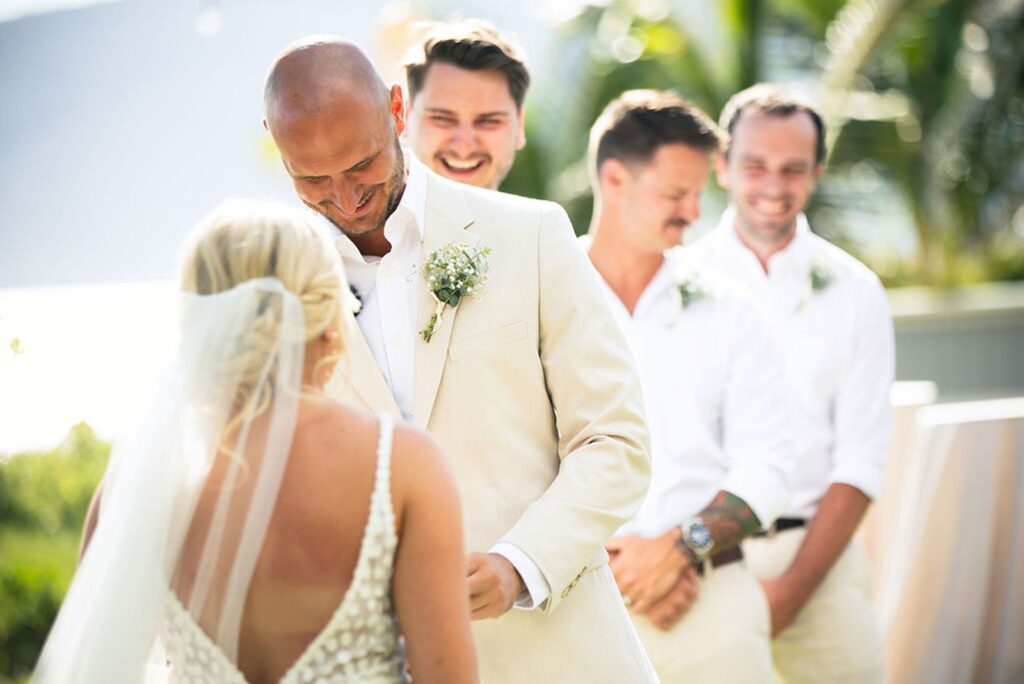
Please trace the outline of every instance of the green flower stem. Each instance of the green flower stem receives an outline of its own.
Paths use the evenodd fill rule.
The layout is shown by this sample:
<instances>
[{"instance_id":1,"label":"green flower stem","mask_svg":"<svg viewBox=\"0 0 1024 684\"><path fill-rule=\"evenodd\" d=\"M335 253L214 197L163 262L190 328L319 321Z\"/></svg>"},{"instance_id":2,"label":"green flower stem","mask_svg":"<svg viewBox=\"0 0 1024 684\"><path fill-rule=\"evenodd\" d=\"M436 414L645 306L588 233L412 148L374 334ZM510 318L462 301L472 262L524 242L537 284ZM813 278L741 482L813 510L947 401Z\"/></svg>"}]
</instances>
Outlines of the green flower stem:
<instances>
[{"instance_id":1,"label":"green flower stem","mask_svg":"<svg viewBox=\"0 0 1024 684\"><path fill-rule=\"evenodd\" d=\"M435 329L436 325L441 322L442 315L446 306L445 302L438 300L436 296L431 293L437 303L435 311L431 316L426 327L419 333L426 343L430 341Z\"/></svg>"}]
</instances>

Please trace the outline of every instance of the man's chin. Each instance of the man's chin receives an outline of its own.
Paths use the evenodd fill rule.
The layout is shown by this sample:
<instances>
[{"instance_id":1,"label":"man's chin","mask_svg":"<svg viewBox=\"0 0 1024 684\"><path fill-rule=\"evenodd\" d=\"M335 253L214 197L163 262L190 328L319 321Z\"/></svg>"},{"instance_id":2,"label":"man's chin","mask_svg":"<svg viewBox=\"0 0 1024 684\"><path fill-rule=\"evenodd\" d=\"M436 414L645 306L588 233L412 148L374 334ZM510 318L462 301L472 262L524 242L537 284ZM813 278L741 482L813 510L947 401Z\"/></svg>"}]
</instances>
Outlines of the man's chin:
<instances>
[{"instance_id":1,"label":"man's chin","mask_svg":"<svg viewBox=\"0 0 1024 684\"><path fill-rule=\"evenodd\" d=\"M446 168L439 169L439 174L450 180L460 183L483 188L489 188L488 179L479 171L474 171L471 173L466 173L454 172Z\"/></svg>"},{"instance_id":2,"label":"man's chin","mask_svg":"<svg viewBox=\"0 0 1024 684\"><path fill-rule=\"evenodd\" d=\"M770 241L781 239L787 237L795 227L796 221L796 216L791 214L775 216L766 216L759 214L747 217L746 222L763 240Z\"/></svg>"},{"instance_id":3,"label":"man's chin","mask_svg":"<svg viewBox=\"0 0 1024 684\"><path fill-rule=\"evenodd\" d=\"M360 217L354 220L342 220L337 217L321 212L330 222L344 234L351 237L365 235L374 231L383 226L379 216L375 217Z\"/></svg>"}]
</instances>

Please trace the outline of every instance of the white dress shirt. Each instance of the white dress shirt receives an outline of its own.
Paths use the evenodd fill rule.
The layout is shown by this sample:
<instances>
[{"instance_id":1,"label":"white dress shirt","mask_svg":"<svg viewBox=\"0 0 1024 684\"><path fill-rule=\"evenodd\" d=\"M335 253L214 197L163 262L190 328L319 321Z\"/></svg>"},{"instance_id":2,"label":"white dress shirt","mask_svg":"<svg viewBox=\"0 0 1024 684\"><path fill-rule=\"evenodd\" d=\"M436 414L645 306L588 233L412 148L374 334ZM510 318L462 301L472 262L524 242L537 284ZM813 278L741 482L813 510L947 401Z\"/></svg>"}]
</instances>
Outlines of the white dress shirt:
<instances>
[{"instance_id":1,"label":"white dress shirt","mask_svg":"<svg viewBox=\"0 0 1024 684\"><path fill-rule=\"evenodd\" d=\"M425 219L427 182L425 168L411 152L403 150L407 170L406 187L398 206L385 222L384 234L392 249L381 258L363 256L353 242L323 217L318 227L329 234L341 256L347 277L362 304L356 320L405 420L413 418L415 344L424 319L418 328L416 302ZM550 595L550 588L536 564L519 547L507 542L499 542L488 552L500 554L510 561L524 581L527 590L516 600L516 607L529 610L541 604Z\"/></svg>"},{"instance_id":2,"label":"white dress shirt","mask_svg":"<svg viewBox=\"0 0 1024 684\"><path fill-rule=\"evenodd\" d=\"M800 216L793 241L769 259L767 275L754 254L740 240L734 225L733 208L724 214L717 228L689 248L696 260L718 268L747 286L768 316L786 350L789 402L794 408L794 426L798 460L793 480L793 498L785 517L812 518L827 488L834 483L849 484L873 498L879 494L890 429L889 393L894 371L894 346L892 322L885 293L877 276L854 258L811 232L804 216ZM812 270L827 274L828 283L816 290L812 289Z\"/></svg>"},{"instance_id":3,"label":"white dress shirt","mask_svg":"<svg viewBox=\"0 0 1024 684\"><path fill-rule=\"evenodd\" d=\"M789 478L795 459L784 387L784 368L779 347L764 317L741 287L711 269L690 263L678 249L666 252L666 260L641 295L631 315L607 282L601 281L616 318L635 357L643 390L652 442L652 477L649 491L636 516L619 531L653 538L701 511L723 489L743 499L766 529L783 511L789 502ZM707 293L683 307L679 284L685 279Z\"/></svg>"},{"instance_id":4,"label":"white dress shirt","mask_svg":"<svg viewBox=\"0 0 1024 684\"><path fill-rule=\"evenodd\" d=\"M408 153L406 159L408 171L405 190L398 206L385 222L384 234L392 249L382 257L364 257L349 238L333 227L333 239L343 261L347 277L362 304L356 320L404 418L408 420L412 417L414 389L414 345L417 333L416 322L417 289L426 207L426 181L422 166Z\"/></svg>"}]
</instances>

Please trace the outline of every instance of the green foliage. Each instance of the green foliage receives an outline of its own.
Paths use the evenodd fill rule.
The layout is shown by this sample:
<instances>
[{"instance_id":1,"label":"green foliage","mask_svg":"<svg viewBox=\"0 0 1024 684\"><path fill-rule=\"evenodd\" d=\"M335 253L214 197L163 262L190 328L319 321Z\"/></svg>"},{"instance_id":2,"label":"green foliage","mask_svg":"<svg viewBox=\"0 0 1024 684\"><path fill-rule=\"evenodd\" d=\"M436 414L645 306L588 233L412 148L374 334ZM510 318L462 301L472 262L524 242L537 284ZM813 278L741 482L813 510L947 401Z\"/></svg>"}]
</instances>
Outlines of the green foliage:
<instances>
[{"instance_id":1,"label":"green foliage","mask_svg":"<svg viewBox=\"0 0 1024 684\"><path fill-rule=\"evenodd\" d=\"M673 89L708 111L716 114L729 96L740 87L756 82L760 71L755 49L762 25L760 3L756 0L723 0L710 5L719 20L721 39L732 47L722 51L719 41L697 34L683 17L673 15L669 2L620 0L585 5L577 16L560 28L560 58L547 78L552 82L534 89L544 88L542 100L531 99L527 108L527 147L521 151L502 189L512 193L552 199L564 205L577 232L585 232L591 217L592 199L586 162L588 130L606 104L626 90L634 88Z\"/></svg>"},{"instance_id":2,"label":"green foliage","mask_svg":"<svg viewBox=\"0 0 1024 684\"><path fill-rule=\"evenodd\" d=\"M914 257L900 269L917 284L956 285L978 281L1024 279L1024 214L1018 210L1024 203L1024 40L1024 8L1019 3L1002 5L974 0L905 0L894 4L891 18L879 35L858 29L839 15L831 27L852 37L844 45L832 45L832 63L843 69L860 55L855 82L843 87L846 92L855 93L862 103L897 103L893 106L852 108L832 151L832 169L870 161L903 197L909 209L917 243ZM863 0L851 0L848 5L859 5L862 18L884 10Z\"/></svg>"},{"instance_id":3,"label":"green foliage","mask_svg":"<svg viewBox=\"0 0 1024 684\"><path fill-rule=\"evenodd\" d=\"M978 281L1024 279L1024 4L979 0L724 0L708 4L700 17L683 15L684 3L665 0L592 0L560 28L559 57L530 94L527 110L527 144L502 189L510 192L555 200L565 207L578 233L586 231L593 208L585 157L589 128L605 104L627 88L672 88L716 117L730 95L759 80L799 82L810 92L824 95L822 103L832 131L830 167L808 209L812 227L868 263L888 285L954 285ZM724 199L713 182L707 185L708 205L722 204Z\"/></svg>"},{"instance_id":4,"label":"green foliage","mask_svg":"<svg viewBox=\"0 0 1024 684\"><path fill-rule=\"evenodd\" d=\"M54 450L17 454L0 460L0 644L0 682L17 681L31 671L74 572L80 534L89 500L104 470L111 447L98 439L86 424L73 427L64 442Z\"/></svg>"}]
</instances>

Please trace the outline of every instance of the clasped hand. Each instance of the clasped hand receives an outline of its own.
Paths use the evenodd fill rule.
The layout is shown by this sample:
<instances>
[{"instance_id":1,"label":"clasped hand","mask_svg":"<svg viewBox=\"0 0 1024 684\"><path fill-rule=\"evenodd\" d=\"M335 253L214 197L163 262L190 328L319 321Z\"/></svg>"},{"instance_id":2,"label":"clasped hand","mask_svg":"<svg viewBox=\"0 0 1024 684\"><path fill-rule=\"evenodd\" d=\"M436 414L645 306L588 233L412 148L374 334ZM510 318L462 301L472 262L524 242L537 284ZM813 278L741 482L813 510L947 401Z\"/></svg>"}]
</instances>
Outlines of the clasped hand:
<instances>
[{"instance_id":1,"label":"clasped hand","mask_svg":"<svg viewBox=\"0 0 1024 684\"><path fill-rule=\"evenodd\" d=\"M659 628L668 629L681 618L697 598L699 581L695 568L691 565L689 557L680 551L677 545L678 532L673 530L655 538L650 539L634 536L614 538L605 545L611 557L610 566L620 591L631 611L637 614L645 615Z\"/></svg>"}]
</instances>

